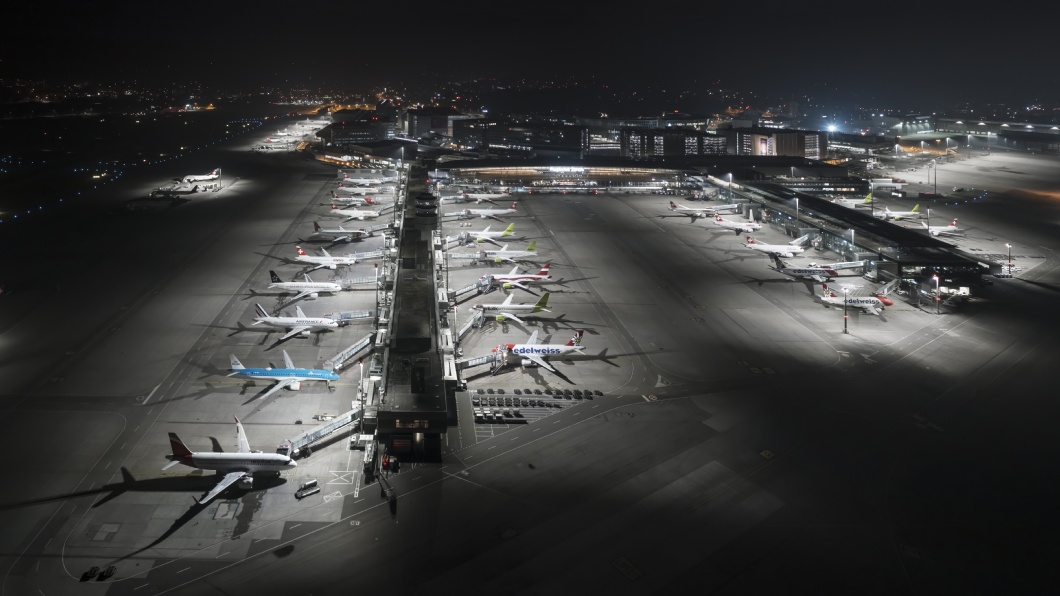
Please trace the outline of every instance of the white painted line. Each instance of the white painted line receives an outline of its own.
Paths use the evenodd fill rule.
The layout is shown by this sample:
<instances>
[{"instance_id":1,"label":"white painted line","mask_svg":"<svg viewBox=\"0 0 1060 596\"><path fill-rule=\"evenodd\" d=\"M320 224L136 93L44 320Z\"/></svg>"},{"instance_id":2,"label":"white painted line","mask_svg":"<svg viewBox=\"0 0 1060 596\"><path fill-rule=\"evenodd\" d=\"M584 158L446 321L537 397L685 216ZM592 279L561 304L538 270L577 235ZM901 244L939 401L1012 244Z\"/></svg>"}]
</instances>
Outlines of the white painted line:
<instances>
[{"instance_id":1,"label":"white painted line","mask_svg":"<svg viewBox=\"0 0 1060 596\"><path fill-rule=\"evenodd\" d=\"M176 572L177 573L181 573L183 572L192 569L189 567L182 569Z\"/></svg>"},{"instance_id":2,"label":"white painted line","mask_svg":"<svg viewBox=\"0 0 1060 596\"><path fill-rule=\"evenodd\" d=\"M496 445L495 445L488 447L488 450L490 450L496 447Z\"/></svg>"},{"instance_id":3,"label":"white painted line","mask_svg":"<svg viewBox=\"0 0 1060 596\"><path fill-rule=\"evenodd\" d=\"M218 555L214 558L219 558L230 553L226 552L225 552Z\"/></svg>"},{"instance_id":4,"label":"white painted line","mask_svg":"<svg viewBox=\"0 0 1060 596\"><path fill-rule=\"evenodd\" d=\"M144 584L135 588L134 587L134 591L146 587L151 584Z\"/></svg>"},{"instance_id":5,"label":"white painted line","mask_svg":"<svg viewBox=\"0 0 1060 596\"><path fill-rule=\"evenodd\" d=\"M157 385L156 385L145 399L143 403L144 404L146 404L151 398L158 389L160 387L161 383Z\"/></svg>"},{"instance_id":6,"label":"white painted line","mask_svg":"<svg viewBox=\"0 0 1060 596\"><path fill-rule=\"evenodd\" d=\"M532 432L537 432L541 429L533 429Z\"/></svg>"},{"instance_id":7,"label":"white painted line","mask_svg":"<svg viewBox=\"0 0 1060 596\"><path fill-rule=\"evenodd\" d=\"M300 523L298 524L296 524L292 525L290 529L293 529L298 527L303 524Z\"/></svg>"}]
</instances>

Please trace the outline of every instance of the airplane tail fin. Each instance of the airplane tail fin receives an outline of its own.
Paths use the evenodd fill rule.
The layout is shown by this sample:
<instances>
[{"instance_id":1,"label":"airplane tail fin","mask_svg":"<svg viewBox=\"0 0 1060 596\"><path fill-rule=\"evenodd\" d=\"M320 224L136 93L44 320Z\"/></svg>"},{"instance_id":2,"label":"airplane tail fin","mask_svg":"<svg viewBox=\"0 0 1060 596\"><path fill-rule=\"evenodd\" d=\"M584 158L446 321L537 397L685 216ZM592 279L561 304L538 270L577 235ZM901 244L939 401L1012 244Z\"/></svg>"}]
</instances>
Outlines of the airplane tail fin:
<instances>
[{"instance_id":1,"label":"airplane tail fin","mask_svg":"<svg viewBox=\"0 0 1060 596\"><path fill-rule=\"evenodd\" d=\"M537 275L545 276L549 276L550 267L550 263L547 263L542 266Z\"/></svg>"},{"instance_id":2,"label":"airplane tail fin","mask_svg":"<svg viewBox=\"0 0 1060 596\"><path fill-rule=\"evenodd\" d=\"M301 306L296 306L296 316L300 318L307 318L306 316L300 307Z\"/></svg>"},{"instance_id":3,"label":"airplane tail fin","mask_svg":"<svg viewBox=\"0 0 1060 596\"><path fill-rule=\"evenodd\" d=\"M125 466L121 467L122 479L123 484L134 484L136 481L134 477L128 470Z\"/></svg>"},{"instance_id":4,"label":"airplane tail fin","mask_svg":"<svg viewBox=\"0 0 1060 596\"><path fill-rule=\"evenodd\" d=\"M191 458L192 453L174 432L170 432L168 433L171 445L172 455L178 458Z\"/></svg>"},{"instance_id":5,"label":"airplane tail fin","mask_svg":"<svg viewBox=\"0 0 1060 596\"><path fill-rule=\"evenodd\" d=\"M546 291L539 299L534 308L535 312L541 310L547 310L547 306L549 295Z\"/></svg>"},{"instance_id":6,"label":"airplane tail fin","mask_svg":"<svg viewBox=\"0 0 1060 596\"><path fill-rule=\"evenodd\" d=\"M230 354L230 369L234 371L244 370L245 368L237 358L234 354Z\"/></svg>"},{"instance_id":7,"label":"airplane tail fin","mask_svg":"<svg viewBox=\"0 0 1060 596\"><path fill-rule=\"evenodd\" d=\"M534 252L536 249L536 240L534 240L527 246L526 251L529 252Z\"/></svg>"},{"instance_id":8,"label":"airplane tail fin","mask_svg":"<svg viewBox=\"0 0 1060 596\"><path fill-rule=\"evenodd\" d=\"M675 210L677 209L677 205L672 201L670 201L669 204L669 209L671 210Z\"/></svg>"},{"instance_id":9,"label":"airplane tail fin","mask_svg":"<svg viewBox=\"0 0 1060 596\"><path fill-rule=\"evenodd\" d=\"M308 256L306 252L299 246L296 246L296 249L298 256Z\"/></svg>"},{"instance_id":10,"label":"airplane tail fin","mask_svg":"<svg viewBox=\"0 0 1060 596\"><path fill-rule=\"evenodd\" d=\"M369 205L377 205L376 201L371 197L364 197L364 202Z\"/></svg>"},{"instance_id":11,"label":"airplane tail fin","mask_svg":"<svg viewBox=\"0 0 1060 596\"><path fill-rule=\"evenodd\" d=\"M269 271L270 274L270 278L272 283L282 283L282 279L278 276L276 272L272 270Z\"/></svg>"},{"instance_id":12,"label":"airplane tail fin","mask_svg":"<svg viewBox=\"0 0 1060 596\"><path fill-rule=\"evenodd\" d=\"M255 302L255 311L258 317L270 317L269 313L259 304Z\"/></svg>"},{"instance_id":13,"label":"airplane tail fin","mask_svg":"<svg viewBox=\"0 0 1060 596\"><path fill-rule=\"evenodd\" d=\"M584 329L577 329L574 336L564 345L571 346L580 346L582 338L584 333Z\"/></svg>"},{"instance_id":14,"label":"airplane tail fin","mask_svg":"<svg viewBox=\"0 0 1060 596\"><path fill-rule=\"evenodd\" d=\"M913 212L919 212L919 204L917 204L910 210Z\"/></svg>"},{"instance_id":15,"label":"airplane tail fin","mask_svg":"<svg viewBox=\"0 0 1060 596\"><path fill-rule=\"evenodd\" d=\"M514 223L510 223L505 229L502 233L502 237L508 236L514 233Z\"/></svg>"}]
</instances>

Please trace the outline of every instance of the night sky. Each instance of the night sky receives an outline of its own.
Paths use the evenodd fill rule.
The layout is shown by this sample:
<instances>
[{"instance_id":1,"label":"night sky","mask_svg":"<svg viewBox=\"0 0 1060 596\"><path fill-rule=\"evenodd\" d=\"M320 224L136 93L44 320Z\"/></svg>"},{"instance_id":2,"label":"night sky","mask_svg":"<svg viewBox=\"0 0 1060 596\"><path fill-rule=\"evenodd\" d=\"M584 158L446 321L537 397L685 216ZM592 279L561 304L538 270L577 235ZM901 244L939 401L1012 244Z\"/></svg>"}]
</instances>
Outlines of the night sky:
<instances>
[{"instance_id":1,"label":"night sky","mask_svg":"<svg viewBox=\"0 0 1060 596\"><path fill-rule=\"evenodd\" d=\"M982 101L1047 102L1060 96L1060 78L1052 74L1060 46L1041 9L1010 3L983 8L981 4L946 2L783 2L775 0L730 4L657 2L642 4L484 1L452 3L305 3L287 2L53 3L5 7L1 75L51 80L195 80L228 88L365 86L439 78L568 76L631 79L677 85L692 81L720 82L722 87L788 96L808 94L891 101L913 97L925 102L956 102L974 96Z\"/></svg>"}]
</instances>

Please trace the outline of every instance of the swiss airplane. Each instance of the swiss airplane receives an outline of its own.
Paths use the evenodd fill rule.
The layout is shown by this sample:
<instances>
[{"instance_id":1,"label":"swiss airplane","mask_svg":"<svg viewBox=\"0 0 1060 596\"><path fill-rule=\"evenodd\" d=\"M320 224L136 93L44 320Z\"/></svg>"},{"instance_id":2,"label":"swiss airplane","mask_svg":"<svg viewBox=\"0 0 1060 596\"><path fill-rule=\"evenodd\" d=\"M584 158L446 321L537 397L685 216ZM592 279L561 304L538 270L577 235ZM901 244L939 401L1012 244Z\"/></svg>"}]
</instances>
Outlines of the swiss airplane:
<instances>
[{"instance_id":1,"label":"swiss airplane","mask_svg":"<svg viewBox=\"0 0 1060 596\"><path fill-rule=\"evenodd\" d=\"M550 262L542 266L537 274L518 274L518 264L507 274L487 274L480 279L485 280L489 280L505 289L516 287L529 291L529 287L525 284L542 284L546 283L552 279L550 273Z\"/></svg>"},{"instance_id":2,"label":"swiss airplane","mask_svg":"<svg viewBox=\"0 0 1060 596\"><path fill-rule=\"evenodd\" d=\"M580 344L584 333L584 329L578 329L573 337L566 344L537 344L537 329L532 333L526 343L520 344L501 344L494 348L491 352L504 354L506 361L514 359L524 367L536 365L552 372L557 372L548 362L546 357L551 356L561 357L568 354L583 354L585 348Z\"/></svg>"},{"instance_id":3,"label":"swiss airplane","mask_svg":"<svg viewBox=\"0 0 1060 596\"><path fill-rule=\"evenodd\" d=\"M344 222L356 219L358 220L373 219L379 216L378 212L371 210L349 209L345 209L338 207L333 201L330 214L338 216L345 217Z\"/></svg>"},{"instance_id":4,"label":"swiss airplane","mask_svg":"<svg viewBox=\"0 0 1060 596\"><path fill-rule=\"evenodd\" d=\"M184 177L183 182L187 183L205 181L217 180L221 174L221 169L217 168L210 173L205 175L189 175Z\"/></svg>"},{"instance_id":5,"label":"swiss airplane","mask_svg":"<svg viewBox=\"0 0 1060 596\"><path fill-rule=\"evenodd\" d=\"M262 324L286 330L285 334L279 338L280 342L309 331L320 330L332 330L337 329L339 325L337 321L331 318L323 317L309 317L296 305L296 316L292 317L286 316L272 316L259 304L255 304L256 315L254 325Z\"/></svg>"},{"instance_id":6,"label":"swiss airplane","mask_svg":"<svg viewBox=\"0 0 1060 596\"><path fill-rule=\"evenodd\" d=\"M494 316L497 321L502 322L507 319L511 319L519 323L525 323L520 318L512 313L517 312L529 314L540 312L551 312L547 307L549 293L544 293L536 303L531 304L527 303L513 304L512 301L514 294L509 295L502 303L486 304L476 304L471 308L484 312L497 312Z\"/></svg>"},{"instance_id":7,"label":"swiss airplane","mask_svg":"<svg viewBox=\"0 0 1060 596\"><path fill-rule=\"evenodd\" d=\"M312 271L317 269L326 268L334 270L339 266L346 266L355 265L358 261L356 257L352 256L331 256L325 249L321 248L320 250L323 256L316 256L308 255L300 246L296 246L297 255L295 259L296 262L305 263L313 265Z\"/></svg>"},{"instance_id":8,"label":"swiss airplane","mask_svg":"<svg viewBox=\"0 0 1060 596\"><path fill-rule=\"evenodd\" d=\"M235 417L237 429L237 448L235 452L229 453L208 451L204 452L192 452L175 433L169 432L172 454L165 457L171 462L161 469L166 470L177 464L181 464L198 469L214 470L224 475L216 485L203 496L195 501L200 505L205 505L232 485L238 482L242 488L250 489L253 485L253 474L258 473L277 475L282 471L297 467L297 463L287 455L251 450L242 425Z\"/></svg>"},{"instance_id":9,"label":"swiss airplane","mask_svg":"<svg viewBox=\"0 0 1060 596\"><path fill-rule=\"evenodd\" d=\"M821 283L828 281L839 275L835 269L827 267L806 267L802 268L788 267L778 254L772 253L771 256L776 266L770 268L779 272L792 277L802 279L806 279Z\"/></svg>"},{"instance_id":10,"label":"swiss airplane","mask_svg":"<svg viewBox=\"0 0 1060 596\"><path fill-rule=\"evenodd\" d=\"M300 390L301 382L324 381L330 388L330 382L339 380L339 375L335 372L322 369L316 369L296 368L287 352L283 349L284 363L284 368L265 367L261 368L250 368L243 366L234 354L230 354L230 372L227 377L238 376L251 380L261 379L278 381L264 393L255 399L263 399L283 389Z\"/></svg>"},{"instance_id":11,"label":"swiss airplane","mask_svg":"<svg viewBox=\"0 0 1060 596\"><path fill-rule=\"evenodd\" d=\"M923 222L920 224L933 236L937 236L941 234L946 235L951 235L960 234L964 232L957 227L957 220L956 218L947 226L929 226Z\"/></svg>"},{"instance_id":12,"label":"swiss airplane","mask_svg":"<svg viewBox=\"0 0 1060 596\"><path fill-rule=\"evenodd\" d=\"M294 281L288 282L284 282L274 271L270 270L271 282L267 289L276 289L286 291L294 291L298 293L291 299L291 302L306 298L317 298L319 293L335 293L341 291L342 287L338 284L333 282L313 282L307 273L304 276L305 281L299 282Z\"/></svg>"},{"instance_id":13,"label":"swiss airplane","mask_svg":"<svg viewBox=\"0 0 1060 596\"><path fill-rule=\"evenodd\" d=\"M374 198L367 196L340 196L334 191L332 191L332 205L341 204L344 206L352 206L356 207L366 205L370 205L375 206L379 205Z\"/></svg>"},{"instance_id":14,"label":"swiss airplane","mask_svg":"<svg viewBox=\"0 0 1060 596\"><path fill-rule=\"evenodd\" d=\"M883 299L877 296L844 296L838 295L835 291L828 288L827 284L822 284L822 293L821 298L823 302L830 305L843 307L844 303L849 307L855 307L860 309L868 314L879 315L884 309L885 304Z\"/></svg>"},{"instance_id":15,"label":"swiss airplane","mask_svg":"<svg viewBox=\"0 0 1060 596\"><path fill-rule=\"evenodd\" d=\"M800 244L807 239L809 235L805 235L787 244L777 245L760 243L751 236L747 236L745 246L753 250L777 255L790 258L805 251L805 247Z\"/></svg>"},{"instance_id":16,"label":"swiss airplane","mask_svg":"<svg viewBox=\"0 0 1060 596\"><path fill-rule=\"evenodd\" d=\"M314 229L313 236L320 238L329 238L333 243L344 242L349 242L362 239L372 235L370 231L363 229L359 229L347 230L341 226L329 229L321 227L318 222L314 222Z\"/></svg>"},{"instance_id":17,"label":"swiss airplane","mask_svg":"<svg viewBox=\"0 0 1060 596\"><path fill-rule=\"evenodd\" d=\"M381 184L391 182L396 182L397 178L393 176L382 175L378 176L355 176L351 177L348 173L344 172L343 173L342 181L353 184Z\"/></svg>"},{"instance_id":18,"label":"swiss airplane","mask_svg":"<svg viewBox=\"0 0 1060 596\"><path fill-rule=\"evenodd\" d=\"M470 218L474 217L489 218L500 220L498 216L517 213L517 204L513 202L507 209L496 209L492 208L482 209L468 209L452 212L444 213L443 216L448 217Z\"/></svg>"},{"instance_id":19,"label":"swiss airplane","mask_svg":"<svg viewBox=\"0 0 1060 596\"><path fill-rule=\"evenodd\" d=\"M890 219L895 220L920 218L922 214L919 210L919 205L917 204L909 211L892 211L886 208L881 212L877 213L876 217L883 219Z\"/></svg>"},{"instance_id":20,"label":"swiss airplane","mask_svg":"<svg viewBox=\"0 0 1060 596\"><path fill-rule=\"evenodd\" d=\"M713 218L712 223L717 226L732 230L738 235L741 233L747 233L761 229L761 224L756 221L750 221L744 222L733 220L724 219L721 215L717 214Z\"/></svg>"},{"instance_id":21,"label":"swiss airplane","mask_svg":"<svg viewBox=\"0 0 1060 596\"><path fill-rule=\"evenodd\" d=\"M693 223L699 218L712 217L716 215L721 211L728 212L738 209L738 204L710 206L700 208L696 207L690 207L670 201L669 204L669 210L674 213L668 215L663 213L660 217L683 216L690 217Z\"/></svg>"}]
</instances>

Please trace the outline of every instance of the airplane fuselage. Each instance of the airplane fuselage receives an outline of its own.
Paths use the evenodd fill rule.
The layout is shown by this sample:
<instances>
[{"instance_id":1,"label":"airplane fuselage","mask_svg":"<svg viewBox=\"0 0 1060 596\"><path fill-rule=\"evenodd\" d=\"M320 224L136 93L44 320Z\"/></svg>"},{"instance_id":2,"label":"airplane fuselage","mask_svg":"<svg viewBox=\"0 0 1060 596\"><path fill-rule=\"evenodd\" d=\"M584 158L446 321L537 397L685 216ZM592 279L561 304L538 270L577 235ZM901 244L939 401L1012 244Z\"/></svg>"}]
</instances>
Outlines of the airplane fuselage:
<instances>
[{"instance_id":1,"label":"airplane fuselage","mask_svg":"<svg viewBox=\"0 0 1060 596\"><path fill-rule=\"evenodd\" d=\"M251 474L259 472L279 472L297 467L290 457L277 453L224 453L196 452L184 457L168 455L167 459L174 461L193 468L213 470L221 472L238 471L243 471Z\"/></svg>"},{"instance_id":2,"label":"airplane fuselage","mask_svg":"<svg viewBox=\"0 0 1060 596\"><path fill-rule=\"evenodd\" d=\"M292 291L337 292L341 290L341 286L337 284L322 282L283 282L281 283L274 283L269 285L267 289L276 289Z\"/></svg>"},{"instance_id":3,"label":"airplane fuselage","mask_svg":"<svg viewBox=\"0 0 1060 596\"><path fill-rule=\"evenodd\" d=\"M340 376L336 373L320 369L283 369L275 368L271 369L261 368L246 368L237 371L233 371L236 375L251 379L276 380L298 379L304 381L337 381Z\"/></svg>"}]
</instances>

